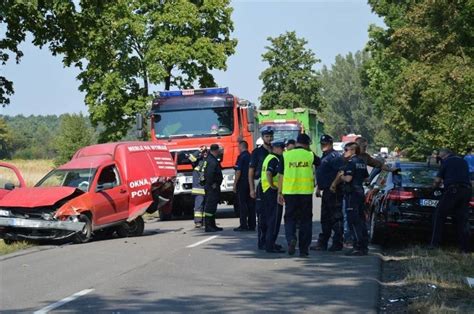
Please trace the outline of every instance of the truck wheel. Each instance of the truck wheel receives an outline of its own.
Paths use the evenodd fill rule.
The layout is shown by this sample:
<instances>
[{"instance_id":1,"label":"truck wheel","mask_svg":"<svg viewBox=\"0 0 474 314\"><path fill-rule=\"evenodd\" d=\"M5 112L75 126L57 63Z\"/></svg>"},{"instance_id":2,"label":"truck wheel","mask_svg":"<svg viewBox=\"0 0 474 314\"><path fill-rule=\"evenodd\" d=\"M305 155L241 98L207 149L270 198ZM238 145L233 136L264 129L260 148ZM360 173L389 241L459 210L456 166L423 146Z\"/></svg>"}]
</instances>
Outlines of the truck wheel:
<instances>
[{"instance_id":1,"label":"truck wheel","mask_svg":"<svg viewBox=\"0 0 474 314\"><path fill-rule=\"evenodd\" d=\"M134 237L143 235L144 230L144 221L141 215L134 220L128 223L128 236Z\"/></svg>"},{"instance_id":2,"label":"truck wheel","mask_svg":"<svg viewBox=\"0 0 474 314\"><path fill-rule=\"evenodd\" d=\"M79 215L78 220L80 222L84 222L85 224L82 230L76 233L73 239L73 242L77 244L89 242L92 237L92 224L91 220L87 215L83 214Z\"/></svg>"}]
</instances>

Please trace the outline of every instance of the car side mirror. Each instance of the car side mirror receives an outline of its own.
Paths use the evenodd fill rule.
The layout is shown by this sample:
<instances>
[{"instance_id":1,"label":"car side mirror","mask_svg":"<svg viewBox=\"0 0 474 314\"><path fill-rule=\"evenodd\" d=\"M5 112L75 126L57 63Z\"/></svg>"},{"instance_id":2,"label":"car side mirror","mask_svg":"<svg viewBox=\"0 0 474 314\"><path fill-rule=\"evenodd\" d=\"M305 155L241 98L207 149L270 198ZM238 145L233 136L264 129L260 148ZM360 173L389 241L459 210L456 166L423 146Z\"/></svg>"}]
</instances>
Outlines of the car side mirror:
<instances>
[{"instance_id":1,"label":"car side mirror","mask_svg":"<svg viewBox=\"0 0 474 314\"><path fill-rule=\"evenodd\" d=\"M111 182L109 183L105 183L97 185L96 190L96 192L100 192L106 190L112 189L115 185L115 184Z\"/></svg>"},{"instance_id":2,"label":"car side mirror","mask_svg":"<svg viewBox=\"0 0 474 314\"><path fill-rule=\"evenodd\" d=\"M5 190L9 190L10 191L15 189L15 185L12 183L8 183L10 182L6 183L5 182L4 188Z\"/></svg>"}]
</instances>

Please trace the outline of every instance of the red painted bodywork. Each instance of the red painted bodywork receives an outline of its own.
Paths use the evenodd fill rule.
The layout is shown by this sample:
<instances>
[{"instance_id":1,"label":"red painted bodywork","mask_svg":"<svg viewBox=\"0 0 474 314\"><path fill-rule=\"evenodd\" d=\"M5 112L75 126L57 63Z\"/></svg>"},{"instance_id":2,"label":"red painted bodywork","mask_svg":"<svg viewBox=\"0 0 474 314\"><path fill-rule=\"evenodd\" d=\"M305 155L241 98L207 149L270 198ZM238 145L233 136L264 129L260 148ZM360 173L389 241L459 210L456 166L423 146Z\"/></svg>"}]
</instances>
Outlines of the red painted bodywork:
<instances>
[{"instance_id":1,"label":"red painted bodywork","mask_svg":"<svg viewBox=\"0 0 474 314\"><path fill-rule=\"evenodd\" d=\"M158 196L172 198L173 186L176 175L176 168L169 152L165 146L150 142L121 142L95 145L86 147L77 151L71 161L59 167L58 169L90 169L94 176L87 192L71 187L39 187L15 189L0 201L0 207L32 208L31 209L59 204L54 216L60 220L82 213L87 212L92 216L93 229L98 229L124 221L130 221L143 214L147 211ZM111 165L115 165L118 171L120 181L118 185L106 190L97 191L99 177L102 170ZM169 185L170 195L161 195Z\"/></svg>"},{"instance_id":2,"label":"red painted bodywork","mask_svg":"<svg viewBox=\"0 0 474 314\"><path fill-rule=\"evenodd\" d=\"M0 162L0 167L6 168L13 172L16 176L18 179L19 184L20 182L20 188L26 187L26 184L21 174L18 169L14 166L10 164L2 162ZM11 190L8 190L3 187L0 187L0 199L3 199L5 196L11 192Z\"/></svg>"},{"instance_id":3,"label":"red painted bodywork","mask_svg":"<svg viewBox=\"0 0 474 314\"><path fill-rule=\"evenodd\" d=\"M248 141L249 146L249 150L252 151L255 142L253 133L248 131L247 126L249 124L248 117L246 113L247 107L238 105L240 102L238 97L228 94L221 97L233 97L233 110L234 128L232 134L218 137L214 136L204 137L182 138L161 139L156 137L155 129L151 127L151 140L158 143L166 145L170 151L176 151L188 149L197 149L202 146L210 147L213 144L217 144L224 149L224 155L221 164L222 169L226 169L233 168L237 157L239 153L238 148L238 143L242 140ZM192 165L178 165L177 168L178 172L188 171L192 170ZM200 96L189 95L191 96L182 96L187 98ZM152 117L151 125L154 126L153 115ZM199 119L199 115L195 118Z\"/></svg>"}]
</instances>

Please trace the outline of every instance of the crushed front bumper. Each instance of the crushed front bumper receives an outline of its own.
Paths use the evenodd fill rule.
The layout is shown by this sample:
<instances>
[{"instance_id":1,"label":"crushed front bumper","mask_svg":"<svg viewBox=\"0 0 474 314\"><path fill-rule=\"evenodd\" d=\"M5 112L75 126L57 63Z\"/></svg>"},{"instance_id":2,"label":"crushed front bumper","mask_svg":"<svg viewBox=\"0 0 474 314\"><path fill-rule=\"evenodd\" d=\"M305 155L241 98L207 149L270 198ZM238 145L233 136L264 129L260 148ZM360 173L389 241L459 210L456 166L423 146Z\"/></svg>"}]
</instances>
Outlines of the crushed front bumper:
<instances>
[{"instance_id":1,"label":"crushed front bumper","mask_svg":"<svg viewBox=\"0 0 474 314\"><path fill-rule=\"evenodd\" d=\"M60 239L65 238L80 231L84 228L85 224L84 222L65 221L53 221L34 219L29 219L10 217L0 217L0 238L11 239L29 239L33 240L46 239Z\"/></svg>"}]
</instances>

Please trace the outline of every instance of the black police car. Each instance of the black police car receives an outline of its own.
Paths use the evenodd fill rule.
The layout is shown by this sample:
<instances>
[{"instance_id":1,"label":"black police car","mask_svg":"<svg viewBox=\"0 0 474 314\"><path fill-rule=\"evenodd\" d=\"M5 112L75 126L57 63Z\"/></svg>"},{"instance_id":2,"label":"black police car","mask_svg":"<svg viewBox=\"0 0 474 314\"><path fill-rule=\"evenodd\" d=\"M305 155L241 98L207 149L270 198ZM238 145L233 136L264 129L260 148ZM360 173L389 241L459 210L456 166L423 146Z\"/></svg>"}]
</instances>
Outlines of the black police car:
<instances>
[{"instance_id":1,"label":"black police car","mask_svg":"<svg viewBox=\"0 0 474 314\"><path fill-rule=\"evenodd\" d=\"M365 202L369 220L368 226L371 243L384 243L393 232L409 232L404 234L411 236L416 234L429 236L432 229L432 216L442 194L442 189L432 189L432 182L438 171L438 166L429 166L425 163L407 162L399 162L389 165L400 170L394 173L382 171L374 178L366 189ZM471 197L470 208L470 229L474 231L474 199ZM448 216L446 224L452 225L452 218Z\"/></svg>"}]
</instances>

